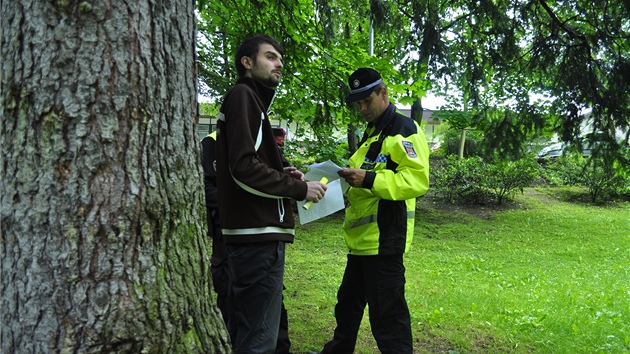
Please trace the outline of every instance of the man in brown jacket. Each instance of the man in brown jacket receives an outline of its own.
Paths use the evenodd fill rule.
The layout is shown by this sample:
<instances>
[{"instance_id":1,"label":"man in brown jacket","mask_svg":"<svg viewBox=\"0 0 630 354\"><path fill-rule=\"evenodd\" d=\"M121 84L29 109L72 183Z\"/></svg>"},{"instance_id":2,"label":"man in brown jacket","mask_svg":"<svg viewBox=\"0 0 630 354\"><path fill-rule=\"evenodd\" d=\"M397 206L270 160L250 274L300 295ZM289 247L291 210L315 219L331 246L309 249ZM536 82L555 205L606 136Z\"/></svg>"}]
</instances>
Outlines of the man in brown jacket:
<instances>
[{"instance_id":1,"label":"man in brown jacket","mask_svg":"<svg viewBox=\"0 0 630 354\"><path fill-rule=\"evenodd\" d=\"M285 249L285 243L294 241L294 221L291 209L290 199L318 202L325 194L326 186L319 182L304 182L303 173L292 167L284 167L268 117L268 112L281 77L283 49L277 41L268 36L260 35L245 40L237 50L235 62L239 77L237 83L226 95L220 110L218 125L216 170L219 195L219 210L222 232L229 258L231 287L230 320L236 331L233 343L235 353L273 353L275 349L281 312Z\"/></svg>"}]
</instances>

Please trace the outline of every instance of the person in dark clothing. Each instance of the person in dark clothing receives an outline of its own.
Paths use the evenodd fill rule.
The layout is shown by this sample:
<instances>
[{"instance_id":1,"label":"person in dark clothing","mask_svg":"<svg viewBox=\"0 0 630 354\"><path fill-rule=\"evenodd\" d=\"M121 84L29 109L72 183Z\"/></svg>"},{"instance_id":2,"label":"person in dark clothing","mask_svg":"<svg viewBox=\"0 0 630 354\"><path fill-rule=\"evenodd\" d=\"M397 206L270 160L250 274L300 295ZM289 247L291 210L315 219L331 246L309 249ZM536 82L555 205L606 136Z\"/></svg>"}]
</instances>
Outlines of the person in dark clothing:
<instances>
[{"instance_id":1,"label":"person in dark clothing","mask_svg":"<svg viewBox=\"0 0 630 354\"><path fill-rule=\"evenodd\" d=\"M212 240L211 271L214 291L217 293L217 305L228 327L228 331L232 337L234 331L228 322L228 304L229 266L227 250L221 232L218 211L218 193L216 181L216 172L214 167L215 155L216 131L207 135L202 141L202 163L204 174L205 201L207 212L208 235ZM275 354L290 354L291 343L288 334L288 315L283 302L281 310L281 317L277 343ZM290 163L283 157L283 166L289 167Z\"/></svg>"},{"instance_id":2,"label":"person in dark clothing","mask_svg":"<svg viewBox=\"0 0 630 354\"><path fill-rule=\"evenodd\" d=\"M291 199L318 202L325 195L326 185L317 181L307 182L303 180L304 174L293 167L284 167L268 116L271 104L281 77L283 49L277 41L269 36L261 35L246 39L237 50L235 62L239 78L235 85L225 96L221 106L217 124L216 165L219 200L219 212L222 234L228 254L230 267L230 290L229 320L236 330L232 342L235 353L271 353L275 352L281 314L285 251L285 244L294 242L295 225L291 207Z\"/></svg>"},{"instance_id":3,"label":"person in dark clothing","mask_svg":"<svg viewBox=\"0 0 630 354\"><path fill-rule=\"evenodd\" d=\"M216 132L207 135L202 141L202 163L204 175L205 202L207 214L208 235L212 240L211 272L213 283L213 287L217 295L217 306L221 312L226 323L228 318L228 280L229 272L227 258L227 253L220 229L220 221L218 213L218 193L216 179L216 172L214 167L215 155Z\"/></svg>"}]
</instances>

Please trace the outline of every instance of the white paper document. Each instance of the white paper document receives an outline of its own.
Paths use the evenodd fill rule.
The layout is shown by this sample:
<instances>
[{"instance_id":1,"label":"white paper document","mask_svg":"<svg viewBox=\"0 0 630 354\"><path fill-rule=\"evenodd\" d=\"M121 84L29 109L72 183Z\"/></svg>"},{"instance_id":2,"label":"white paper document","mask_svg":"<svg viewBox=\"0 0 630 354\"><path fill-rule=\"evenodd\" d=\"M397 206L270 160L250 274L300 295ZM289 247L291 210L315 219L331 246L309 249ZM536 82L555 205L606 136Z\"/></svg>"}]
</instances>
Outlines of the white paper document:
<instances>
[{"instance_id":1,"label":"white paper document","mask_svg":"<svg viewBox=\"0 0 630 354\"><path fill-rule=\"evenodd\" d=\"M342 189L341 186L341 180L338 178L329 182L328 181L326 193L323 198L317 203L313 203L307 210L302 207L306 201L298 201L298 211L300 222L302 225L329 215L342 209L345 207Z\"/></svg>"},{"instance_id":2,"label":"white paper document","mask_svg":"<svg viewBox=\"0 0 630 354\"><path fill-rule=\"evenodd\" d=\"M339 177L337 172L343 169L330 160L327 161L319 163L315 163L308 166L311 169L305 175L305 180L312 181L319 181L322 177L326 177L330 183L331 181L338 180L340 181L341 188L343 193L349 189L349 184Z\"/></svg>"}]
</instances>

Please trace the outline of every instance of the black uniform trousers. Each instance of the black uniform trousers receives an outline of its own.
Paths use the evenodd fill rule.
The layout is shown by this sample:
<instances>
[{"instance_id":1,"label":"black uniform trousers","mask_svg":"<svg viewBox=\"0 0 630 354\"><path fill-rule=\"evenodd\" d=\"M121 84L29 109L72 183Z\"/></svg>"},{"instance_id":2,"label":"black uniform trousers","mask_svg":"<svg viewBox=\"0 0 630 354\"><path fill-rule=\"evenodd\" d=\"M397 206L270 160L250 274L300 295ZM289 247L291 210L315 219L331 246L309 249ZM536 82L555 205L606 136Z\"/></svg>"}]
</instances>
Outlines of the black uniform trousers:
<instances>
[{"instance_id":1,"label":"black uniform trousers","mask_svg":"<svg viewBox=\"0 0 630 354\"><path fill-rule=\"evenodd\" d=\"M331 354L350 354L354 352L358 332L366 304L369 306L369 315L372 332L381 353L404 354L413 352L411 328L409 311L404 294L405 276L405 270L402 253L397 255L386 255L364 256L348 255L344 276L337 295L338 302L335 308L335 315L337 324L333 339L325 345L322 353Z\"/></svg>"}]
</instances>

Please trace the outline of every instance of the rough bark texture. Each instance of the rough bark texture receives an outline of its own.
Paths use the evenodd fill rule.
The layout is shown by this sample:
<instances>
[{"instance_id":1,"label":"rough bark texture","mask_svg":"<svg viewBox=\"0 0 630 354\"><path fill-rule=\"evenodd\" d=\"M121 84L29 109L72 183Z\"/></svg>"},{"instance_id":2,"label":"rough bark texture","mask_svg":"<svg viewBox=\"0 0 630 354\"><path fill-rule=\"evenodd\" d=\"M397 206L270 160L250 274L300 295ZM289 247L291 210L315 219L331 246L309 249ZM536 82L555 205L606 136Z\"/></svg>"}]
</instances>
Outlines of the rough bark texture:
<instances>
[{"instance_id":1,"label":"rough bark texture","mask_svg":"<svg viewBox=\"0 0 630 354\"><path fill-rule=\"evenodd\" d=\"M218 353L229 352L229 340L219 313L214 305L209 268L209 245L203 233L203 191L196 131L196 99L194 49L195 25L194 0L108 0L102 1L50 0L0 0L1 22L0 80L1 84L0 129L1 157L1 290L0 353L164 353L191 352Z\"/></svg>"}]
</instances>

